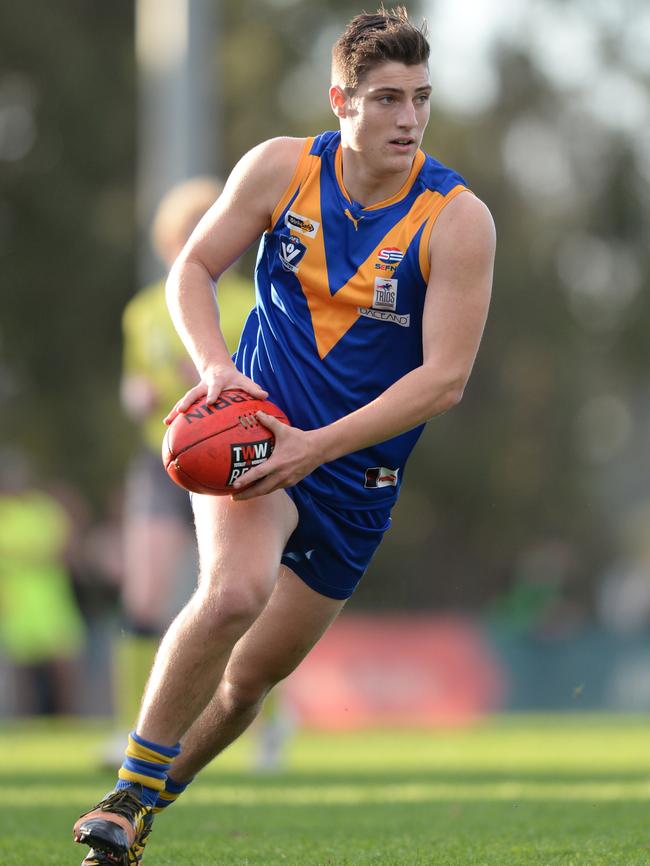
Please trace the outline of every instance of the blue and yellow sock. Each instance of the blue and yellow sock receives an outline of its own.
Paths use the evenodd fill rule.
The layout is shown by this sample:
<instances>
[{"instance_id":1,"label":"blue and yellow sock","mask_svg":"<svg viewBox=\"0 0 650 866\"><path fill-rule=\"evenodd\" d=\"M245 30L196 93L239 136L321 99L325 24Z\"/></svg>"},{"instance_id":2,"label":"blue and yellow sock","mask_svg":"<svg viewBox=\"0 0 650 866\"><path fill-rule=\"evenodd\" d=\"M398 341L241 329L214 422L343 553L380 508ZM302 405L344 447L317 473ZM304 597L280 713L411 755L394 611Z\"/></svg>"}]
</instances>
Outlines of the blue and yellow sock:
<instances>
[{"instance_id":1,"label":"blue and yellow sock","mask_svg":"<svg viewBox=\"0 0 650 866\"><path fill-rule=\"evenodd\" d=\"M141 800L146 805L154 806L158 799L159 794L164 791L167 774L173 761L180 752L180 744L173 746L165 746L151 742L141 737L134 731L129 735L127 747L125 751L126 757L118 774L119 780L116 786L116 790L138 785L142 786Z\"/></svg>"},{"instance_id":2,"label":"blue and yellow sock","mask_svg":"<svg viewBox=\"0 0 650 866\"><path fill-rule=\"evenodd\" d=\"M192 778L186 782L176 782L169 777L166 778L164 790L160 791L156 802L154 806L154 812L159 813L173 804L192 781Z\"/></svg>"}]
</instances>

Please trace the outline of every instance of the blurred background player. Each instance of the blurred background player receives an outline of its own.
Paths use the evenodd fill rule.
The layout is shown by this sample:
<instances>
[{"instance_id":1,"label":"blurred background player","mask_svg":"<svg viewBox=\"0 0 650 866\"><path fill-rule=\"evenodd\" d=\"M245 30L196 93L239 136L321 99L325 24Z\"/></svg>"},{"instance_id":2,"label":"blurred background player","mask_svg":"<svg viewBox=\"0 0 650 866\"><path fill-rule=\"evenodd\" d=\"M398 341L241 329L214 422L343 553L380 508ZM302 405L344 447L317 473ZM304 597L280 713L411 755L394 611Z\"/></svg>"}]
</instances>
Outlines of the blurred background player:
<instances>
[{"instance_id":1,"label":"blurred background player","mask_svg":"<svg viewBox=\"0 0 650 866\"><path fill-rule=\"evenodd\" d=\"M121 398L125 410L139 428L141 444L128 469L125 491L124 524L123 630L114 650L114 703L117 729L115 741L109 743L102 762L112 767L120 765L123 759L124 734L131 729L161 635L193 590L196 571L192 514L188 494L169 480L161 462L161 444L165 429L161 421L170 406L196 382L196 371L170 319L165 299L165 283L164 278L140 290L125 307L123 318L124 353ZM195 177L172 188L160 202L152 223L151 243L168 271L201 217L221 194L222 182L212 177ZM230 351L235 351L246 318L254 303L253 285L231 269L219 280L220 324ZM286 726L285 716L271 705L259 730L254 766L267 770L278 765Z\"/></svg>"},{"instance_id":2,"label":"blurred background player","mask_svg":"<svg viewBox=\"0 0 650 866\"><path fill-rule=\"evenodd\" d=\"M0 462L0 666L7 681L0 696L0 716L6 712L19 716L61 714L69 715L79 711L77 685L81 676L81 660L84 649L85 627L75 596L69 569L68 554L73 528L65 507L53 494L38 483L22 454L4 450Z\"/></svg>"}]
</instances>

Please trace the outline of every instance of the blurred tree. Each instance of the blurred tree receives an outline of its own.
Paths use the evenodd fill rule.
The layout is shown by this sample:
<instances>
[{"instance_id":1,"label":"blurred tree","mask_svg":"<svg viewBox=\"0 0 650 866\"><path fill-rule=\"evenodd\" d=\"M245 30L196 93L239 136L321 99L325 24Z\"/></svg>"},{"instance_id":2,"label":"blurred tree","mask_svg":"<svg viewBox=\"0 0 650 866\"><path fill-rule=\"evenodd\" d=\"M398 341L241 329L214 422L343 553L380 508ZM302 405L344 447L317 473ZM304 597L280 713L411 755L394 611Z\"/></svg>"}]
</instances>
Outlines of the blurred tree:
<instances>
[{"instance_id":1,"label":"blurred tree","mask_svg":"<svg viewBox=\"0 0 650 866\"><path fill-rule=\"evenodd\" d=\"M473 114L435 111L424 142L428 150L460 170L493 211L499 236L493 304L477 366L461 407L430 425L407 470L408 480L378 566L352 603L391 606L397 597L405 608L427 603L455 607L479 606L512 588L517 579L517 561L542 545L561 544L569 553L570 566L562 570L562 595L589 611L597 581L617 545L619 513L650 494L650 464L647 459L647 373L650 351L647 335L650 312L648 237L650 209L647 133L631 119L625 96L637 94L640 118L649 112L650 56L622 50L640 27L634 15L623 19L577 1L523 6L521 32L515 41L494 46L498 87L491 103ZM553 42L553 34L540 25L560 7L580 32L591 34L592 57L577 58L581 43L563 45L569 56L553 65L536 50L536 40ZM601 78L615 81L622 101L601 109L590 78L563 86L564 67L595 64ZM646 45L650 53L650 31L646 28Z\"/></svg>"},{"instance_id":2,"label":"blurred tree","mask_svg":"<svg viewBox=\"0 0 650 866\"><path fill-rule=\"evenodd\" d=\"M33 454L44 475L64 475L98 500L120 472L129 435L117 402L121 308L133 290L133 229L134 89L131 3L64 2L50 5L27 0L20 4L4 4L0 16L0 250L2 261L3 311L0 335L0 393L3 421L2 439L18 442Z\"/></svg>"},{"instance_id":3,"label":"blurred tree","mask_svg":"<svg viewBox=\"0 0 650 866\"><path fill-rule=\"evenodd\" d=\"M537 4L515 3L520 22L490 46L495 85L483 107L457 110L436 91L425 148L461 172L494 212L499 237L494 302L477 365L462 405L428 427L411 463L393 528L353 606L476 606L507 592L528 552L558 544L567 552L562 591L588 605L595 575L616 546L617 516L637 484L639 497L650 481L645 453L650 311L648 233L650 214L648 135L637 118L647 117L650 76L647 15L638 3L590 4L583 0L550 0ZM65 475L99 500L121 475L132 435L117 406L121 310L134 287L133 240L134 81L132 4L61 2L51 8L27 0L0 11L0 252L3 268L3 316L0 328L0 397L4 420L2 439L18 440L38 456L44 473ZM293 0L230 0L222 3L222 43L215 48L223 84L223 172L256 142L277 134L306 135L334 126L326 96L331 41L356 8L344 0L310 4ZM447 62L436 52L432 72Z\"/></svg>"}]
</instances>

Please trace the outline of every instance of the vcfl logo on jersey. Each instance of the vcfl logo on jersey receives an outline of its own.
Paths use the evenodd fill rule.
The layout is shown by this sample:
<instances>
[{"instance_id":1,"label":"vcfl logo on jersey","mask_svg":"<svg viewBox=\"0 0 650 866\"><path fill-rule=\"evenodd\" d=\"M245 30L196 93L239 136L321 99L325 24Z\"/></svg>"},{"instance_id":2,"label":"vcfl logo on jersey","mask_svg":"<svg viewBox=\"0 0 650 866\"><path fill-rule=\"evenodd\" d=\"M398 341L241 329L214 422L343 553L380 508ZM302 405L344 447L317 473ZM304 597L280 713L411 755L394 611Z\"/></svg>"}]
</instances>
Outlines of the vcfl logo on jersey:
<instances>
[{"instance_id":1,"label":"vcfl logo on jersey","mask_svg":"<svg viewBox=\"0 0 650 866\"><path fill-rule=\"evenodd\" d=\"M236 444L231 444L231 463L227 486L231 486L236 480L250 470L252 467L264 462L271 456L274 446L274 441L267 439L261 441Z\"/></svg>"},{"instance_id":2,"label":"vcfl logo on jersey","mask_svg":"<svg viewBox=\"0 0 650 866\"><path fill-rule=\"evenodd\" d=\"M280 262L285 270L296 273L300 262L305 254L307 248L301 243L299 239L293 236L279 236L280 245L279 254Z\"/></svg>"},{"instance_id":3,"label":"vcfl logo on jersey","mask_svg":"<svg viewBox=\"0 0 650 866\"><path fill-rule=\"evenodd\" d=\"M395 311L397 303L397 293L398 281L395 279L381 278L375 278L373 306L374 309Z\"/></svg>"},{"instance_id":4,"label":"vcfl logo on jersey","mask_svg":"<svg viewBox=\"0 0 650 866\"><path fill-rule=\"evenodd\" d=\"M374 467L366 469L364 485L365 488L377 488L389 486L397 486L399 469L391 469L384 467Z\"/></svg>"}]
</instances>

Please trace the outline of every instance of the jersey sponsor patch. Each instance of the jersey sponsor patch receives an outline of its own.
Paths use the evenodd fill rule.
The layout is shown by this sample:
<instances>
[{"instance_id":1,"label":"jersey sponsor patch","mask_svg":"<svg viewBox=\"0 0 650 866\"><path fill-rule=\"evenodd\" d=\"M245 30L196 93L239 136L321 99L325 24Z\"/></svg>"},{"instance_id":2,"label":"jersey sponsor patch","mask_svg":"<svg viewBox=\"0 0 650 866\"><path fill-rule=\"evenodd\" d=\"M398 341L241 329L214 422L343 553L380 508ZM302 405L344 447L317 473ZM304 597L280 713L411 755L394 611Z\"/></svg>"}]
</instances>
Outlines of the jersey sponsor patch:
<instances>
[{"instance_id":1,"label":"jersey sponsor patch","mask_svg":"<svg viewBox=\"0 0 650 866\"><path fill-rule=\"evenodd\" d=\"M379 261L374 264L374 269L391 273L395 271L405 255L398 247L384 247L379 251L378 256Z\"/></svg>"},{"instance_id":2,"label":"jersey sponsor patch","mask_svg":"<svg viewBox=\"0 0 650 866\"><path fill-rule=\"evenodd\" d=\"M236 444L234 443L230 445L231 455L231 463L227 485L231 486L235 480L239 478L252 468L252 467L264 462L271 456L274 446L274 442L267 439L260 441Z\"/></svg>"},{"instance_id":3,"label":"jersey sponsor patch","mask_svg":"<svg viewBox=\"0 0 650 866\"><path fill-rule=\"evenodd\" d=\"M410 314L400 314L387 310L379 310L372 308L362 307L358 307L357 311L359 315L368 318L381 322L393 323L403 327L410 327Z\"/></svg>"},{"instance_id":4,"label":"jersey sponsor patch","mask_svg":"<svg viewBox=\"0 0 650 866\"><path fill-rule=\"evenodd\" d=\"M398 280L378 277L375 280L374 289L373 308L378 309L395 311L397 303L397 294Z\"/></svg>"},{"instance_id":5,"label":"jersey sponsor patch","mask_svg":"<svg viewBox=\"0 0 650 866\"><path fill-rule=\"evenodd\" d=\"M289 210L285 217L285 225L292 231L298 232L309 237L314 237L320 226L320 222L311 219L301 215L293 211Z\"/></svg>"},{"instance_id":6,"label":"jersey sponsor patch","mask_svg":"<svg viewBox=\"0 0 650 866\"><path fill-rule=\"evenodd\" d=\"M299 264L306 252L307 248L302 244L298 238L291 236L285 236L283 235L279 237L279 255L280 261L284 269L288 271L297 272Z\"/></svg>"},{"instance_id":7,"label":"jersey sponsor patch","mask_svg":"<svg viewBox=\"0 0 650 866\"><path fill-rule=\"evenodd\" d=\"M365 470L364 488L377 488L389 486L396 486L398 481L398 475L399 469L392 469L384 467L372 467Z\"/></svg>"},{"instance_id":8,"label":"jersey sponsor patch","mask_svg":"<svg viewBox=\"0 0 650 866\"><path fill-rule=\"evenodd\" d=\"M383 247L378 254L378 258L383 262L387 264L398 264L404 258L404 253L396 247Z\"/></svg>"}]
</instances>

